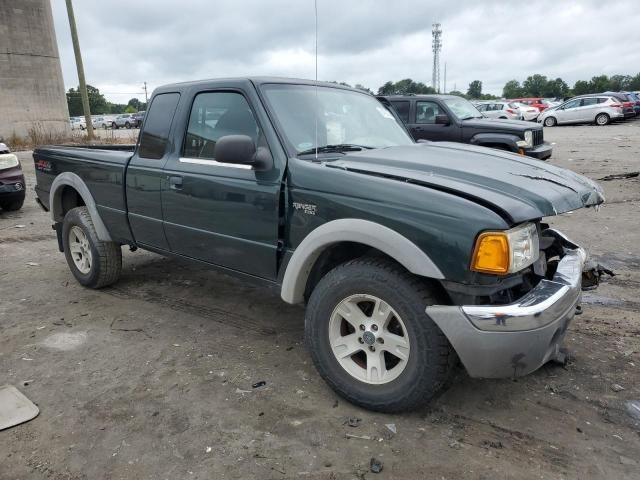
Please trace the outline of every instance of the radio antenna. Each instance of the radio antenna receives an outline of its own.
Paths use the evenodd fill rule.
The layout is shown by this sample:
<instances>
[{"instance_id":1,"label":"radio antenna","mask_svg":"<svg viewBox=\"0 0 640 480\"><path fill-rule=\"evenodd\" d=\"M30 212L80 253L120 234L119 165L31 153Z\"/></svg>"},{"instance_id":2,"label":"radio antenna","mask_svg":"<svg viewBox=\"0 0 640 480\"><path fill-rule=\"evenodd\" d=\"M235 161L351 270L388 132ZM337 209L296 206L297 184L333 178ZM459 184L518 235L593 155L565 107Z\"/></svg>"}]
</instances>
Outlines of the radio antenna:
<instances>
[{"instance_id":1,"label":"radio antenna","mask_svg":"<svg viewBox=\"0 0 640 480\"><path fill-rule=\"evenodd\" d=\"M316 111L314 116L315 120L315 161L318 162L318 120L319 110L318 87L318 9L317 0L314 0L315 26L315 95Z\"/></svg>"}]
</instances>

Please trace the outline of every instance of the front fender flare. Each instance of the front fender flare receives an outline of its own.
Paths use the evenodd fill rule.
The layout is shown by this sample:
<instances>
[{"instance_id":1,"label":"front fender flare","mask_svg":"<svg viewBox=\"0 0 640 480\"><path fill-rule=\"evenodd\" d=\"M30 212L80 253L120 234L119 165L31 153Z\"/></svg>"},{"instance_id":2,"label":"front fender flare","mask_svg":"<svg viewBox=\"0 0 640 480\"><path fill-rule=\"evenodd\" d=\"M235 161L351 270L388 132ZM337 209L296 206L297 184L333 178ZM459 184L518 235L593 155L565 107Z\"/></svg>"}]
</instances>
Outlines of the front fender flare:
<instances>
[{"instance_id":1,"label":"front fender flare","mask_svg":"<svg viewBox=\"0 0 640 480\"><path fill-rule=\"evenodd\" d=\"M360 219L340 219L325 223L308 234L295 250L286 268L283 279L281 290L281 297L285 302L294 304L303 302L307 281L314 264L322 252L332 245L341 242L353 242L369 246L382 252L394 259L409 271L417 275L437 279L444 279L443 274L427 254L407 238L385 226L374 222Z\"/></svg>"},{"instance_id":2,"label":"front fender flare","mask_svg":"<svg viewBox=\"0 0 640 480\"><path fill-rule=\"evenodd\" d=\"M499 144L504 145L509 148L513 152L518 152L518 147L516 142L522 140L518 135L494 133L479 133L470 138L470 143L474 145L483 146L489 144Z\"/></svg>"},{"instance_id":3,"label":"front fender flare","mask_svg":"<svg viewBox=\"0 0 640 480\"><path fill-rule=\"evenodd\" d=\"M88 188L84 182L77 174L70 172L63 172L56 177L51 185L49 202L52 218L55 223L60 223L64 220L64 216L62 202L62 192L65 186L69 186L76 190L83 200L90 214L99 240L108 242L112 241L111 237L98 212L96 204Z\"/></svg>"}]
</instances>

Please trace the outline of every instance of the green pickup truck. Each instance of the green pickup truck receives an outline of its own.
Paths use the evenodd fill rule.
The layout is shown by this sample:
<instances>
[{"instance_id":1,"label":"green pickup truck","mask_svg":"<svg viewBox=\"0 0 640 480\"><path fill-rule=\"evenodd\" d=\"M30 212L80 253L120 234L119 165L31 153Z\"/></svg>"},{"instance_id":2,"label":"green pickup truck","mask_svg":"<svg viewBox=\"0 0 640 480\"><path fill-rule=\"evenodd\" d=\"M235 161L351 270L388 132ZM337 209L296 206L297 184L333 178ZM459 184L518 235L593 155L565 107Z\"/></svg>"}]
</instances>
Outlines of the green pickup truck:
<instances>
[{"instance_id":1,"label":"green pickup truck","mask_svg":"<svg viewBox=\"0 0 640 480\"><path fill-rule=\"evenodd\" d=\"M430 400L446 383L459 359L472 377L508 377L526 375L559 355L560 345L579 304L585 251L541 219L604 202L602 190L593 181L572 172L510 153L460 143L415 143L395 113L366 93L333 84L279 78L244 78L191 82L163 86L154 92L137 146L68 147L52 145L34 150L38 202L51 213L59 244L73 275L84 286L100 289L117 281L121 271L121 247L139 248L198 262L275 288L286 303L306 304L305 340L317 369L330 386L350 401L370 409L393 412L418 408Z\"/></svg>"}]
</instances>

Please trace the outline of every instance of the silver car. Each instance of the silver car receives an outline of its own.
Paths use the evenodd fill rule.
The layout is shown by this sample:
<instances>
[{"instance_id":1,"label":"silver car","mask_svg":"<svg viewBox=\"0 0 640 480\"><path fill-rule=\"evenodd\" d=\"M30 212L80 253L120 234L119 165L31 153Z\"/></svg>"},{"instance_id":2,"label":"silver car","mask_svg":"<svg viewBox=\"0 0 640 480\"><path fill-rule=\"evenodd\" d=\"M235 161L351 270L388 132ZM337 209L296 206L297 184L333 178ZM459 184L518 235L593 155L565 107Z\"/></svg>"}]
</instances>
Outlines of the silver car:
<instances>
[{"instance_id":1,"label":"silver car","mask_svg":"<svg viewBox=\"0 0 640 480\"><path fill-rule=\"evenodd\" d=\"M137 125L137 119L133 118L133 114L121 114L116 117L112 122L111 126L115 129L122 127L129 129Z\"/></svg>"},{"instance_id":2,"label":"silver car","mask_svg":"<svg viewBox=\"0 0 640 480\"><path fill-rule=\"evenodd\" d=\"M514 103L503 101L493 101L489 102L481 102L476 104L476 108L485 116L491 118L518 120L522 120L522 115L518 108Z\"/></svg>"},{"instance_id":3,"label":"silver car","mask_svg":"<svg viewBox=\"0 0 640 480\"><path fill-rule=\"evenodd\" d=\"M97 117L92 117L92 125L94 129L100 128L105 129L111 127L111 119L110 121L107 117L101 116L95 116Z\"/></svg>"},{"instance_id":4,"label":"silver car","mask_svg":"<svg viewBox=\"0 0 640 480\"><path fill-rule=\"evenodd\" d=\"M623 106L621 101L609 95L584 95L586 96L575 97L565 102L558 106L550 108L542 112L538 118L538 122L548 127L565 124L592 123L602 126L606 125L615 120L624 120Z\"/></svg>"}]
</instances>

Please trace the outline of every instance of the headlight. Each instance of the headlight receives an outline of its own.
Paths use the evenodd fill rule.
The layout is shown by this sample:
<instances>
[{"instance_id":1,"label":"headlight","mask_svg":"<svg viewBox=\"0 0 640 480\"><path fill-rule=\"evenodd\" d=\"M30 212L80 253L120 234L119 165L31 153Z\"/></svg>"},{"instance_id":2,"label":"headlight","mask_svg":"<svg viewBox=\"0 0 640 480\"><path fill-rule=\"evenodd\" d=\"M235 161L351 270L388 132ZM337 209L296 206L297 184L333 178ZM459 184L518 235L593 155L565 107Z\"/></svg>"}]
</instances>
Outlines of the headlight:
<instances>
[{"instance_id":1,"label":"headlight","mask_svg":"<svg viewBox=\"0 0 640 480\"><path fill-rule=\"evenodd\" d=\"M531 222L506 231L500 231L484 232L480 234L476 241L471 264L471 270L484 273L499 274L505 274L517 272L534 263L539 258L539 240L536 225Z\"/></svg>"},{"instance_id":2,"label":"headlight","mask_svg":"<svg viewBox=\"0 0 640 480\"><path fill-rule=\"evenodd\" d=\"M529 147L533 146L533 134L531 130L526 130L524 133L524 139L526 143L527 146Z\"/></svg>"},{"instance_id":3,"label":"headlight","mask_svg":"<svg viewBox=\"0 0 640 480\"><path fill-rule=\"evenodd\" d=\"M19 166L19 162L17 156L14 154L4 154L0 155L0 170L2 170Z\"/></svg>"}]
</instances>

